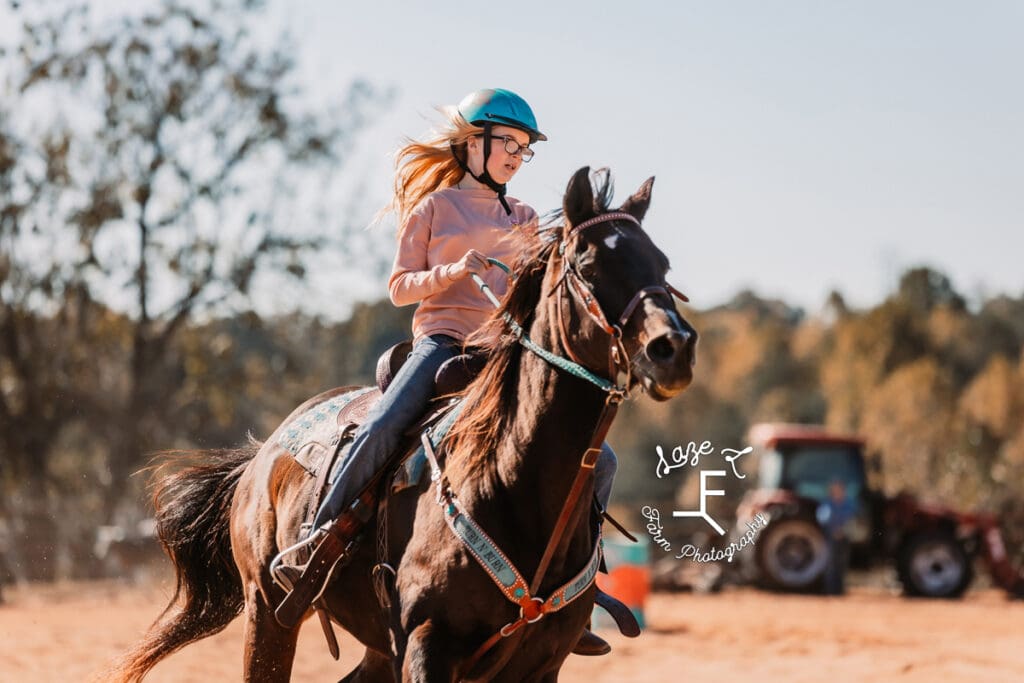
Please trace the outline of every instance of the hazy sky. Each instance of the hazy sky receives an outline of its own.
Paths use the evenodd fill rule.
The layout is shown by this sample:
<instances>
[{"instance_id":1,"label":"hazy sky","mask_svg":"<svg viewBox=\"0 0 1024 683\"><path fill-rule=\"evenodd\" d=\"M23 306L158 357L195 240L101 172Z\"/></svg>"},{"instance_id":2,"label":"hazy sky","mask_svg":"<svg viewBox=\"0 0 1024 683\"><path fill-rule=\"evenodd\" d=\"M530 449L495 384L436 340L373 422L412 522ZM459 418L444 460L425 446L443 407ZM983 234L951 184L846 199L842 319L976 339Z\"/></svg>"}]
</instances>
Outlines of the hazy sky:
<instances>
[{"instance_id":1,"label":"hazy sky","mask_svg":"<svg viewBox=\"0 0 1024 683\"><path fill-rule=\"evenodd\" d=\"M364 207L385 204L392 179L391 155L404 135L420 136L437 117L432 107L454 102L479 87L507 87L528 98L549 138L511 184L510 192L543 212L558 205L569 176L582 165L611 167L622 199L650 175L656 176L654 201L645 225L673 261L672 279L700 309L721 303L745 286L817 312L830 289L838 288L852 305L873 305L890 291L904 268L925 263L944 271L969 299L1000 293L1024 293L1024 2L846 2L815 0L724 2L617 2L570 0L503 3L304 0L268 0L270 8L258 27L270 39L287 32L296 46L302 79L314 103L339 98L356 76L399 93L393 107L365 132L342 177L365 188ZM341 314L349 297L378 298L385 295L383 284L332 272L315 277L317 296ZM133 0L106 0L92 4L98 13L139 9ZM0 25L0 37L14 27Z\"/></svg>"},{"instance_id":2,"label":"hazy sky","mask_svg":"<svg viewBox=\"0 0 1024 683\"><path fill-rule=\"evenodd\" d=\"M645 224L672 259L674 279L699 308L720 303L744 286L817 310L832 287L859 306L874 303L889 291L904 267L925 263L941 269L966 295L1024 292L1024 13L1024 2L640 2L526 1L503 3L373 1L356 3L321 0L271 5L275 24L288 28L298 45L310 88L326 97L357 75L400 91L394 107L363 139L360 156L383 202L390 184L389 156L402 136L424 133L436 105L454 103L474 88L496 86L515 90L530 101L550 142L537 144L537 157L512 182L510 192L543 211L557 205L570 174L583 164L612 167L622 199L649 175L657 176L653 205Z\"/></svg>"}]
</instances>

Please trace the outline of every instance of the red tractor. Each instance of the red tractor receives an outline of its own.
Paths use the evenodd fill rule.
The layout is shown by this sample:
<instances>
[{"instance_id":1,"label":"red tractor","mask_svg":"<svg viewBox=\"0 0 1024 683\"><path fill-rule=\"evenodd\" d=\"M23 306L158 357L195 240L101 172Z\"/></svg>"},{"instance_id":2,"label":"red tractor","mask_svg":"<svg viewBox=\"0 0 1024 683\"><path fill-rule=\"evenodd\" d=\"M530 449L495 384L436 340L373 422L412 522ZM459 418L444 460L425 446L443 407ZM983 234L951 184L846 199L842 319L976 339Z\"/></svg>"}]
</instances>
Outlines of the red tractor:
<instances>
[{"instance_id":1,"label":"red tractor","mask_svg":"<svg viewBox=\"0 0 1024 683\"><path fill-rule=\"evenodd\" d=\"M829 432L820 426L781 424L758 424L751 429L750 438L758 460L758 488L748 492L739 507L737 528L741 529L760 512L770 519L755 543L750 569L764 587L789 591L814 591L820 588L827 560L826 540L815 516L819 506L829 494L829 487L840 481L858 511L848 527L852 567L866 567L892 561L906 595L955 599L963 594L973 579L974 558L979 554L985 558L994 582L1016 597L1024 597L1024 573L1014 569L1007 555L997 520L993 515L961 513L948 508L923 504L906 492L891 498L868 487L863 438Z\"/></svg>"}]
</instances>

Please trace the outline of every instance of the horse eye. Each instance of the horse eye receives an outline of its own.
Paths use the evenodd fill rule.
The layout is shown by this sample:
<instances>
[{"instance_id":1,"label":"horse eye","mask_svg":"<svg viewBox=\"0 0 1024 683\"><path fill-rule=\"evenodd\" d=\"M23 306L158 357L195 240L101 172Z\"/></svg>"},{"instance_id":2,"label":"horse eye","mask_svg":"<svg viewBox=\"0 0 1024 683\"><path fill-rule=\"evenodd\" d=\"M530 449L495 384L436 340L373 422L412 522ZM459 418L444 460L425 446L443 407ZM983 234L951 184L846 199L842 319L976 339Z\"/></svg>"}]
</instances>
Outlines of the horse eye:
<instances>
[{"instance_id":1,"label":"horse eye","mask_svg":"<svg viewBox=\"0 0 1024 683\"><path fill-rule=\"evenodd\" d=\"M577 269L580 275L585 278L588 279L592 278L596 272L596 264L593 258L588 258L586 259L582 259L577 262Z\"/></svg>"}]
</instances>

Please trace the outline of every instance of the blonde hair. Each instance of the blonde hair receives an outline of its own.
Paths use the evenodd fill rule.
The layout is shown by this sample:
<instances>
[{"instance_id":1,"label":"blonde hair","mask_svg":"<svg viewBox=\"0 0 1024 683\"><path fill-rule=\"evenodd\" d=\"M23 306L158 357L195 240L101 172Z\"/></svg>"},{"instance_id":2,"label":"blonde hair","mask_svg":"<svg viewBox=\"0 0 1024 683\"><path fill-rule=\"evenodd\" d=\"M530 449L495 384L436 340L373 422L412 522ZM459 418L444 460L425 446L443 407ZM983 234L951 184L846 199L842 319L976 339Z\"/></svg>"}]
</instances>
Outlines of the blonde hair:
<instances>
[{"instance_id":1,"label":"blonde hair","mask_svg":"<svg viewBox=\"0 0 1024 683\"><path fill-rule=\"evenodd\" d=\"M469 138L480 134L482 129L467 122L454 106L437 108L445 117L445 124L432 132L426 140L421 141L410 139L395 154L396 171L393 197L389 205L382 210L382 214L392 211L396 213L399 226L404 224L412 212L425 197L435 191L456 185L464 176L465 172L453 154L453 148L466 161L466 145Z\"/></svg>"}]
</instances>

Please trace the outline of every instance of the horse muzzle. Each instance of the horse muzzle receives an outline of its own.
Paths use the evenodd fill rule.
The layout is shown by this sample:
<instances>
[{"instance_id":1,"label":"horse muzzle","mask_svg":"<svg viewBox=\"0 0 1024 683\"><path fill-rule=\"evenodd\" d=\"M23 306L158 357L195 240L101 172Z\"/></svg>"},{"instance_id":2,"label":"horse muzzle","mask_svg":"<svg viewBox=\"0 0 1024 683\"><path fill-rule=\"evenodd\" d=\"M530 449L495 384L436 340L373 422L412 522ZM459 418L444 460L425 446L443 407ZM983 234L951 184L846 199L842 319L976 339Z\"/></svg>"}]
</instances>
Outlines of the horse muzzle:
<instances>
[{"instance_id":1,"label":"horse muzzle","mask_svg":"<svg viewBox=\"0 0 1024 683\"><path fill-rule=\"evenodd\" d=\"M634 357L633 366L634 374L650 396L659 401L667 400L686 390L693 378L693 368L696 362L697 332L676 313L660 311L660 315L647 316L641 336L642 347Z\"/></svg>"}]
</instances>

